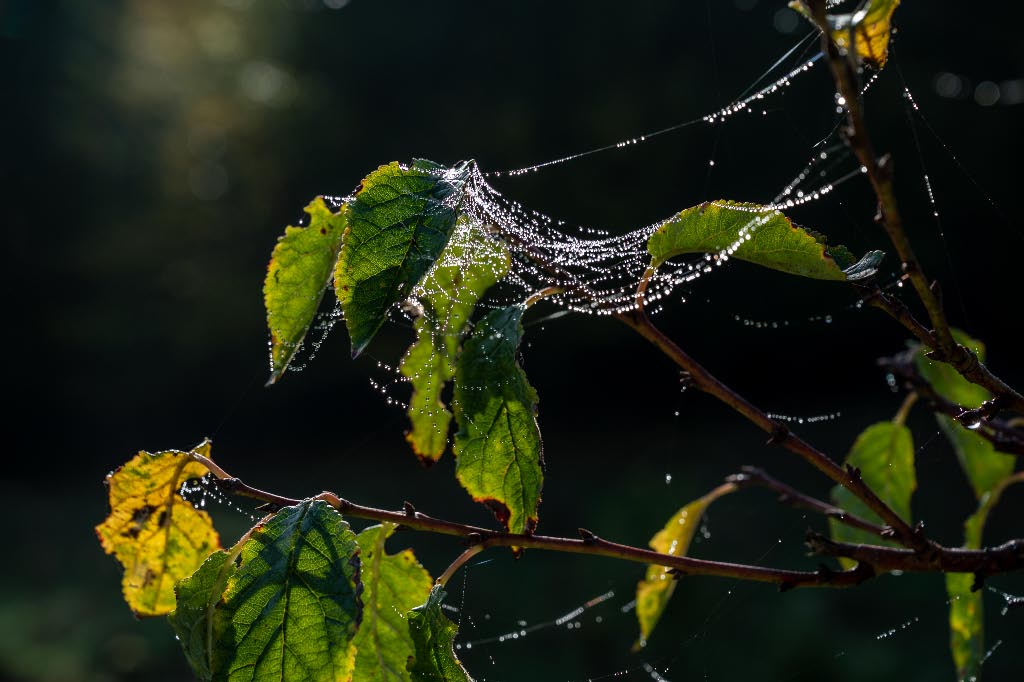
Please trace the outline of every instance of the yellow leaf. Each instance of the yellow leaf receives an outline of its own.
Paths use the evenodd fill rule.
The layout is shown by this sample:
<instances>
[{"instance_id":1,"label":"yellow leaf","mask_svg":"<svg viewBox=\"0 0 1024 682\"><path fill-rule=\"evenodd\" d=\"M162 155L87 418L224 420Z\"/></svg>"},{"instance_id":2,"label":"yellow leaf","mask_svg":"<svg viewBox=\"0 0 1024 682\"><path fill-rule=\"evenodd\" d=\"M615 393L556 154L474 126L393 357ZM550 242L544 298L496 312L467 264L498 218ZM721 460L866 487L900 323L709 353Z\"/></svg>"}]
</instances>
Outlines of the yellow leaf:
<instances>
[{"instance_id":1,"label":"yellow leaf","mask_svg":"<svg viewBox=\"0 0 1024 682\"><path fill-rule=\"evenodd\" d=\"M107 554L113 554L124 567L123 590L125 600L137 616L166 615L175 609L174 586L179 580L192 574L220 544L209 515L196 509L179 494L182 483L209 473L205 467L189 458L188 453L173 450L153 454L142 452L107 477L111 514L95 529ZM193 451L209 457L210 442L206 440Z\"/></svg>"},{"instance_id":2,"label":"yellow leaf","mask_svg":"<svg viewBox=\"0 0 1024 682\"><path fill-rule=\"evenodd\" d=\"M732 484L726 484L691 502L676 512L663 529L654 535L649 544L655 551L673 556L685 556L707 507L719 497L736 489ZM640 629L640 637L633 647L634 652L645 645L647 640L661 616L677 584L676 577L667 566L649 565L644 580L638 582L636 596L636 611Z\"/></svg>"},{"instance_id":3,"label":"yellow leaf","mask_svg":"<svg viewBox=\"0 0 1024 682\"><path fill-rule=\"evenodd\" d=\"M891 18L900 0L871 0L866 6L852 13L828 15L831 39L836 45L845 50L855 49L860 60L880 69L885 65L888 55L888 48L891 36ZM788 5L810 19L810 13L802 2L795 0Z\"/></svg>"}]
</instances>

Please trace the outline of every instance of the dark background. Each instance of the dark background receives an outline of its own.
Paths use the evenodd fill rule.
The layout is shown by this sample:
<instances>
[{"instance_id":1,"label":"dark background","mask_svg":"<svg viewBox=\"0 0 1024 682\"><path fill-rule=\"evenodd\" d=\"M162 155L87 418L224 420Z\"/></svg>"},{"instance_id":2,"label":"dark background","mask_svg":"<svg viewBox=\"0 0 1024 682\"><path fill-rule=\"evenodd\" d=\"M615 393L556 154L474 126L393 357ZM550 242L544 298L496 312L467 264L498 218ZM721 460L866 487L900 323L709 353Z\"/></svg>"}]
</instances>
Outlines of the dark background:
<instances>
[{"instance_id":1,"label":"dark background","mask_svg":"<svg viewBox=\"0 0 1024 682\"><path fill-rule=\"evenodd\" d=\"M102 476L140 449L186 448L210 435L217 459L236 476L297 497L329 488L363 503L395 508L406 498L428 513L483 524L492 522L453 481L451 460L424 471L403 442L404 417L368 384L390 378L375 362L395 363L411 331L393 324L366 357L352 363L343 329L335 329L308 370L266 390L267 354L261 284L274 240L316 193L346 194L372 169L393 159L477 160L486 171L521 167L702 116L731 101L809 30L776 1L612 2L209 1L40 2L0 2L1 193L7 250L4 295L8 439L2 485L7 553L0 590L0 678L18 680L188 679L189 672L164 621L134 622L119 595L120 570L96 543L91 529L106 513ZM849 592L794 592L712 579L684 580L647 650L630 655L635 616L620 612L643 568L615 562L529 553L517 562L497 550L449 584L469 641L549 620L610 589L617 596L580 617L581 629L549 628L514 643L477 647L463 659L479 679L649 678L641 664L670 665L668 679L951 680L941 577L887 577ZM1020 386L1019 199L1024 48L1008 2L968 7L908 1L898 10L895 60L868 95L869 120L879 149L893 151L908 230L929 273L943 281L951 319L988 343L991 368ZM728 410L693 391L680 394L677 372L652 349L608 319L568 316L529 325L523 363L539 393L548 467L540 530L565 535L583 525L610 539L642 545L675 510L748 462L823 497L829 485ZM853 292L839 285L801 281L739 263L683 292L690 302L669 304L657 320L686 349L764 409L796 416L841 412L839 419L800 428L804 435L839 460L864 426L892 416L903 397L890 392L873 359L902 349L906 335L876 311L855 309ZM739 116L723 127L698 126L624 151L610 152L495 185L508 196L561 219L623 233L710 198L767 201L799 170L834 123L833 90L821 65L766 103L767 116ZM800 544L805 528L824 526L755 490L716 502L694 555L813 569ZM919 409L910 420L919 449L915 514L941 542L960 543L960 520L974 507L967 485L929 415ZM855 181L793 216L861 252L887 246L863 182ZM1021 609L1001 615L1002 598L986 593L990 645L1001 641L986 666L989 680L1020 679ZM993 544L1020 534L1021 491L1010 491L985 536ZM442 538L408 537L433 575L440 573L460 549ZM913 146L898 68L942 142L921 128L921 154ZM226 543L243 530L246 517L218 505ZM922 162L932 180L942 220L937 226L925 193ZM791 321L782 331L745 326L741 320ZM990 581L1008 592L1024 592L1020 575ZM890 256L882 280L892 282L897 263Z\"/></svg>"}]
</instances>

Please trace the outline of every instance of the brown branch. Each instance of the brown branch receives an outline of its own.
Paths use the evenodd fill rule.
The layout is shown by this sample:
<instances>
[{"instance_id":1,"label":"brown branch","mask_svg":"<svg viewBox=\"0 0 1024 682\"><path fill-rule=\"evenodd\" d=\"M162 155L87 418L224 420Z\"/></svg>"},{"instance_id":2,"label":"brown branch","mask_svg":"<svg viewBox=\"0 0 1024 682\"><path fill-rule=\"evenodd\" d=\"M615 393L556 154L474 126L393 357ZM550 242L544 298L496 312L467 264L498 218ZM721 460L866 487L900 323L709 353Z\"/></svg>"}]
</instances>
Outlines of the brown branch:
<instances>
[{"instance_id":1,"label":"brown branch","mask_svg":"<svg viewBox=\"0 0 1024 682\"><path fill-rule=\"evenodd\" d=\"M1014 426L1011 420L1002 420L996 417L1000 407L999 398L987 401L977 408L967 409L947 399L936 391L917 371L913 361L913 351L908 351L892 357L882 358L877 361L880 366L900 379L906 387L926 400L933 411L948 416L981 437L991 442L996 449L1007 454L1024 455L1024 430Z\"/></svg>"},{"instance_id":2,"label":"brown branch","mask_svg":"<svg viewBox=\"0 0 1024 682\"><path fill-rule=\"evenodd\" d=\"M887 295L876 286L873 290L860 286L864 302L883 311L899 323L932 352L927 356L931 359L945 362L950 365L967 380L985 388L999 399L1002 407L1024 413L1024 400L1019 393L992 374L973 352L968 351L968 355L961 358L962 362L958 363L943 359L938 343L933 334L916 319L905 303L897 298Z\"/></svg>"},{"instance_id":3,"label":"brown branch","mask_svg":"<svg viewBox=\"0 0 1024 682\"><path fill-rule=\"evenodd\" d=\"M837 543L816 534L810 534L807 541L812 552L826 556L840 556L858 560L858 565L852 569L837 572L823 566L814 572L772 568L672 555L604 540L590 531L579 529L580 539L526 534L512 534L430 517L417 511L408 502L401 512L363 506L344 499L331 492L324 492L314 497L330 504L346 516L396 524L401 528L459 537L469 544L471 551L463 552L442 576L447 578L471 557L488 547L503 546L599 556L670 568L678 575L702 575L776 584L783 590L798 587L848 587L857 585L879 574L894 571L965 572L990 575L1024 569L1024 539L1012 541L998 547L977 551L937 547L927 555L910 550ZM255 488L232 476L209 458L194 452L189 457L209 468L223 491L263 501L274 509L297 504L302 500L282 496Z\"/></svg>"},{"instance_id":4,"label":"brown branch","mask_svg":"<svg viewBox=\"0 0 1024 682\"><path fill-rule=\"evenodd\" d=\"M893 533L884 527L870 522L833 505L809 496L770 476L762 470L755 467L743 466L740 474L731 475L727 480L741 487L761 486L779 494L778 501L798 509L806 509L836 520L844 524L876 535L883 538L890 538Z\"/></svg>"},{"instance_id":5,"label":"brown branch","mask_svg":"<svg viewBox=\"0 0 1024 682\"><path fill-rule=\"evenodd\" d=\"M867 568L837 572L826 569L814 571L800 571L770 568L672 555L603 540L592 533L581 529L579 539L536 535L508 533L431 517L417 511L408 503L402 511L391 511L359 505L328 491L314 497L332 505L341 513L351 517L397 524L401 528L459 537L472 546L492 547L501 546L535 549L609 557L645 564L663 565L682 575L705 575L771 583L786 589L797 587L849 587L860 583L875 575ZM297 504L302 500L282 496L255 488L232 476L207 457L194 452L189 457L208 468L217 479L217 485L223 491L263 501L274 509ZM453 572L477 551L460 555L446 573Z\"/></svg>"},{"instance_id":6,"label":"brown branch","mask_svg":"<svg viewBox=\"0 0 1024 682\"><path fill-rule=\"evenodd\" d=\"M916 257L904 229L894 190L892 161L890 156L877 157L866 125L860 99L855 50L848 53L841 51L831 38L824 0L805 0L821 35L822 49L827 56L837 91L847 112L844 136L847 144L864 169L878 202L878 220L884 228L900 259L905 277L909 280L925 309L933 328L921 337L918 323L908 324L907 317L895 317L932 350L931 358L951 365L969 381L983 386L1007 402L1006 407L1024 413L1024 397L992 374L971 350L957 343L953 336L946 318L937 281L929 281Z\"/></svg>"},{"instance_id":7,"label":"brown branch","mask_svg":"<svg viewBox=\"0 0 1024 682\"><path fill-rule=\"evenodd\" d=\"M988 575L1019 570L1024 564L1024 539L1015 539L998 546L978 550L957 548L941 548L931 556L923 556L911 550L879 546L836 542L820 534L810 533L807 538L807 544L812 553L825 556L842 557L869 564L880 573L896 571L918 572L969 573Z\"/></svg>"},{"instance_id":8,"label":"brown branch","mask_svg":"<svg viewBox=\"0 0 1024 682\"><path fill-rule=\"evenodd\" d=\"M929 555L934 549L934 544L908 524L864 483L857 470L841 467L828 457L721 382L685 352L654 325L643 311L633 311L629 313L616 314L618 318L654 344L687 373L693 386L715 397L735 410L771 436L768 443L777 444L796 454L838 484L846 488L860 499L892 529L892 537L905 546Z\"/></svg>"}]
</instances>

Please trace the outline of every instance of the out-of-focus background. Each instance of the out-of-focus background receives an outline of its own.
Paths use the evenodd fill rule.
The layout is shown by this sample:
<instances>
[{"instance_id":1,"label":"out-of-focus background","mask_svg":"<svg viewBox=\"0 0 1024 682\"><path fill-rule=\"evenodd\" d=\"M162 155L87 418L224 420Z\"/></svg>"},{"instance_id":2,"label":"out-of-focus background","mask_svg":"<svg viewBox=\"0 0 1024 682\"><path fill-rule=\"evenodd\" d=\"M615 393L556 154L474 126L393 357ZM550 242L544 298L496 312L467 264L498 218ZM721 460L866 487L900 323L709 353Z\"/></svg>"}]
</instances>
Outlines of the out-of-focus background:
<instances>
[{"instance_id":1,"label":"out-of-focus background","mask_svg":"<svg viewBox=\"0 0 1024 682\"><path fill-rule=\"evenodd\" d=\"M409 499L426 512L482 524L493 521L459 489L450 460L425 471L404 445L404 416L369 385L390 378L376 363L395 363L411 332L393 324L367 356L351 362L343 328L335 329L308 368L269 390L261 283L275 239L315 194L347 194L379 164L421 156L446 163L474 157L485 170L516 169L708 114L733 100L809 32L804 22L776 1L515 2L340 0L135 0L95 2L0 1L0 188L5 236L6 451L2 490L6 552L0 585L0 679L23 681L185 680L191 676L165 621L135 622L119 596L120 569L100 549L91 529L106 513L102 476L140 449L186 448L208 435L223 466L254 484L298 497L329 488L360 502L394 508ZM951 680L943 584L940 577L888 577L847 592L793 592L710 579L684 580L648 648L631 655L635 616L624 609L642 566L529 552L518 561L496 550L450 583L464 641L479 642L462 659L480 680L648 679L645 663L669 668L667 679ZM1010 2L970 6L906 0L896 13L895 61L868 93L868 118L880 150L893 150L908 230L928 271L942 281L952 320L987 342L991 368L1019 386L1024 380L1019 276L1024 49ZM582 525L607 538L643 545L676 509L748 463L824 497L830 486L733 414L693 391L681 393L676 371L653 350L608 319L570 316L547 320L541 303L525 336L524 365L540 394L547 463L541 530L569 535ZM668 302L658 321L690 352L764 409L794 417L840 415L798 430L839 460L861 428L892 416L903 396L890 392L874 359L901 350L906 335L875 311L857 309L851 290L734 264ZM830 80L821 65L763 103L767 114L707 125L494 184L508 196L568 222L625 232L710 198L768 201L803 165L836 119ZM805 529L824 525L754 491L715 503L693 555L813 569L800 546ZM974 501L930 415L913 413L920 486L913 508L936 538L955 545ZM859 252L887 247L864 184L856 180L793 216ZM1020 679L1024 615L988 591L989 680ZM990 524L990 543L1020 535L1022 491L1011 491ZM504 644L487 639L555 618L608 591L616 594L576 618ZM460 550L446 540L406 536L436 576ZM247 516L214 504L228 543L246 527ZM1022 576L1003 576L989 584L1010 594L1024 594ZM908 116L902 76L931 126ZM933 219L924 174L930 179L942 222ZM882 280L892 283L897 264L888 259Z\"/></svg>"}]
</instances>

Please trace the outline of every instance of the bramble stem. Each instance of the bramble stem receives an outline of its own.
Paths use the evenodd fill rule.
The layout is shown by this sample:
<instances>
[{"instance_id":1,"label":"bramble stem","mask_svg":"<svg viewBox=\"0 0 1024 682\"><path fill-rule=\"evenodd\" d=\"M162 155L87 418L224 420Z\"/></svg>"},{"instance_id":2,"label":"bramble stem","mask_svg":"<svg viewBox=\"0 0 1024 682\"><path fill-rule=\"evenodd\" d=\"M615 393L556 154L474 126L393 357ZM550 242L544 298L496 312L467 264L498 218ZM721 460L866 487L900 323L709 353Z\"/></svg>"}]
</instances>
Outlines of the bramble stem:
<instances>
[{"instance_id":1,"label":"bramble stem","mask_svg":"<svg viewBox=\"0 0 1024 682\"><path fill-rule=\"evenodd\" d=\"M403 511L392 511L357 505L328 491L313 497L325 501L347 516L396 524L402 528L460 537L472 545L472 553L464 552L445 572L441 579L447 579L470 557L488 547L505 546L609 557L644 564L666 566L680 575L702 575L776 584L782 589L801 587L847 587L857 585L881 573L895 570L938 572L972 572L987 575L1024 569L1024 540L1014 540L999 547L982 550L949 549L935 545L935 551L925 556L912 551L864 545L845 545L828 541L818 542L819 536L810 535L808 541L813 551L832 556L848 556L859 559L859 564L851 570L837 571L822 567L815 571L796 571L677 556L607 541L581 528L581 539L507 533L435 518L416 511L408 503ZM232 476L208 458L193 452L190 458L208 467L224 491L260 500L277 507L298 504L301 500L281 496L255 488Z\"/></svg>"}]
</instances>

